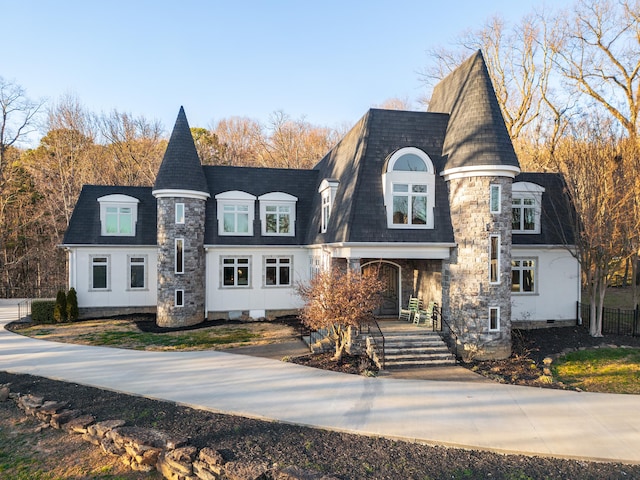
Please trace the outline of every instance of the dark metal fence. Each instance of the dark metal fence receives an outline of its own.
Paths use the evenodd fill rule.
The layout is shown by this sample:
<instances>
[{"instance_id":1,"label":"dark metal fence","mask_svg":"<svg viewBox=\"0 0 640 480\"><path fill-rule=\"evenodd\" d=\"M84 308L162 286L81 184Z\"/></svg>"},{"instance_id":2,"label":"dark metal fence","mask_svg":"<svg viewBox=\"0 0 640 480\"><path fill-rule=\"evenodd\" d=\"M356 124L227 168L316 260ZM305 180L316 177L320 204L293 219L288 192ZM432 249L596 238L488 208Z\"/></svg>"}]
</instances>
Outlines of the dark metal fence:
<instances>
[{"instance_id":1,"label":"dark metal fence","mask_svg":"<svg viewBox=\"0 0 640 480\"><path fill-rule=\"evenodd\" d=\"M638 307L634 310L628 310L617 308L612 308L604 307L603 311L602 334L628 335L633 336L640 336L640 313ZM582 320L583 325L588 329L590 325L591 319L590 305L578 302L577 306L578 314L578 318Z\"/></svg>"}]
</instances>

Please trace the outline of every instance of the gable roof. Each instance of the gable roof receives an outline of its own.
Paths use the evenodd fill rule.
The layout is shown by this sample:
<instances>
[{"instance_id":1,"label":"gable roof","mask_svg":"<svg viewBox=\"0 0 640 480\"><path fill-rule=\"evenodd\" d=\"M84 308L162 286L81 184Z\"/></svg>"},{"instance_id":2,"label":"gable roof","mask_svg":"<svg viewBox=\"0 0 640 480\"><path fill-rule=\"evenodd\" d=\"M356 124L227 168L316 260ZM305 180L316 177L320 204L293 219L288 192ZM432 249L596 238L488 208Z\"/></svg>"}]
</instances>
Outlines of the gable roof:
<instances>
[{"instance_id":1,"label":"gable roof","mask_svg":"<svg viewBox=\"0 0 640 480\"><path fill-rule=\"evenodd\" d=\"M154 192L162 190L184 190L209 194L202 167L183 107L180 108L176 121L153 187Z\"/></svg>"},{"instance_id":2,"label":"gable roof","mask_svg":"<svg viewBox=\"0 0 640 480\"><path fill-rule=\"evenodd\" d=\"M453 242L453 231L450 218L447 187L443 178L438 174L443 168L445 160L441 153L449 115L434 113L370 109L352 129L315 167L319 174L318 182L333 177L340 182L332 208L331 218L326 233L319 232L321 213L321 202L319 194L314 196L311 226L307 242L311 244L349 242L417 242L448 243ZM382 176L389 156L399 149L410 146L416 147L427 153L433 162L436 173L436 194L435 229L388 229L382 186Z\"/></svg>"},{"instance_id":3,"label":"gable roof","mask_svg":"<svg viewBox=\"0 0 640 480\"><path fill-rule=\"evenodd\" d=\"M519 168L519 164L500 109L482 53L479 50L435 86L429 106L428 112L440 112L449 114L450 118L443 147L443 155L448 157L445 170L464 167L491 166L507 166Z\"/></svg>"},{"instance_id":4,"label":"gable roof","mask_svg":"<svg viewBox=\"0 0 640 480\"><path fill-rule=\"evenodd\" d=\"M82 189L63 239L63 245L120 245L153 246L157 245L157 221L156 200L153 195L150 187L85 185ZM114 194L122 194L139 199L135 236L101 236L100 207L98 198Z\"/></svg>"}]
</instances>

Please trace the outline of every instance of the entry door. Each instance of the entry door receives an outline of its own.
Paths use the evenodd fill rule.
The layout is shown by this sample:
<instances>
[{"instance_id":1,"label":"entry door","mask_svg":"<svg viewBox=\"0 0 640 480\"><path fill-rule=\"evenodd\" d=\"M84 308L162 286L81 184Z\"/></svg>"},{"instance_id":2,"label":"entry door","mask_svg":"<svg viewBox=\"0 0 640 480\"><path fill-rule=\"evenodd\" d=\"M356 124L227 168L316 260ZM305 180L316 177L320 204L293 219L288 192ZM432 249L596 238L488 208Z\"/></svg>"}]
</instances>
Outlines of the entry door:
<instances>
[{"instance_id":1,"label":"entry door","mask_svg":"<svg viewBox=\"0 0 640 480\"><path fill-rule=\"evenodd\" d=\"M363 266L363 271L365 272L372 268L378 268L378 277L384 282L385 286L383 293L383 300L382 305L376 314L382 316L397 316L399 313L399 268L392 264L380 262Z\"/></svg>"}]
</instances>

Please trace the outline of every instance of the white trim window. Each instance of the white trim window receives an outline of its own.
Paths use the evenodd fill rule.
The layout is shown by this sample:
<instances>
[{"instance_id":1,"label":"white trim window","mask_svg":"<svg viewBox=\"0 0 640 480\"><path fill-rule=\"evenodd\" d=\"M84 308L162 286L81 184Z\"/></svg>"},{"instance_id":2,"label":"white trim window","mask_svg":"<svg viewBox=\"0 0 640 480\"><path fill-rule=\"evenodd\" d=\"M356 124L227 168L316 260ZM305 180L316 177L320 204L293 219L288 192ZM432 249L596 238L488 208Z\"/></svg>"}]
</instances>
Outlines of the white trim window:
<instances>
[{"instance_id":1,"label":"white trim window","mask_svg":"<svg viewBox=\"0 0 640 480\"><path fill-rule=\"evenodd\" d=\"M221 260L222 264L221 273L222 279L221 284L223 288L228 287L250 287L250 271L251 263L249 257L222 257Z\"/></svg>"},{"instance_id":2,"label":"white trim window","mask_svg":"<svg viewBox=\"0 0 640 480\"><path fill-rule=\"evenodd\" d=\"M387 224L389 228L434 228L435 184L435 175L432 161L426 153L414 147L406 147L395 152L388 158L386 171L382 176L384 200L387 213Z\"/></svg>"},{"instance_id":3,"label":"white trim window","mask_svg":"<svg viewBox=\"0 0 640 480\"><path fill-rule=\"evenodd\" d=\"M255 196L242 191L230 191L215 195L217 203L218 231L218 235L253 236L253 224L255 216Z\"/></svg>"},{"instance_id":4,"label":"white trim window","mask_svg":"<svg viewBox=\"0 0 640 480\"><path fill-rule=\"evenodd\" d=\"M500 307L489 307L489 331L500 331Z\"/></svg>"},{"instance_id":5,"label":"white trim window","mask_svg":"<svg viewBox=\"0 0 640 480\"><path fill-rule=\"evenodd\" d=\"M128 255L128 290L147 290L147 255Z\"/></svg>"},{"instance_id":6,"label":"white trim window","mask_svg":"<svg viewBox=\"0 0 640 480\"><path fill-rule=\"evenodd\" d=\"M184 254L185 256L184 247L184 238L176 238L175 241L174 259L175 265L175 274L184 274Z\"/></svg>"},{"instance_id":7,"label":"white trim window","mask_svg":"<svg viewBox=\"0 0 640 480\"><path fill-rule=\"evenodd\" d=\"M501 185L497 184L491 184L490 187L490 213L495 214L501 214Z\"/></svg>"},{"instance_id":8,"label":"white trim window","mask_svg":"<svg viewBox=\"0 0 640 480\"><path fill-rule=\"evenodd\" d=\"M281 192L272 192L258 197L260 204L261 233L265 236L295 236L296 207L297 197Z\"/></svg>"},{"instance_id":9,"label":"white trim window","mask_svg":"<svg viewBox=\"0 0 640 480\"><path fill-rule=\"evenodd\" d=\"M175 223L178 224L184 224L185 222L185 204L183 203L176 203L175 206Z\"/></svg>"},{"instance_id":10,"label":"white trim window","mask_svg":"<svg viewBox=\"0 0 640 480\"><path fill-rule=\"evenodd\" d=\"M489 235L489 278L490 284L500 284L500 235L496 234Z\"/></svg>"},{"instance_id":11,"label":"white trim window","mask_svg":"<svg viewBox=\"0 0 640 480\"><path fill-rule=\"evenodd\" d=\"M110 255L91 255L90 258L91 262L90 269L90 290L95 291L108 291L110 288Z\"/></svg>"},{"instance_id":12,"label":"white trim window","mask_svg":"<svg viewBox=\"0 0 640 480\"><path fill-rule=\"evenodd\" d=\"M137 219L137 209L139 200L128 195L116 194L99 197L98 200L100 207L101 236L135 236Z\"/></svg>"},{"instance_id":13,"label":"white trim window","mask_svg":"<svg viewBox=\"0 0 640 480\"><path fill-rule=\"evenodd\" d=\"M319 187L318 191L321 195L321 222L320 233L326 233L327 231L334 201L339 184L338 180L334 179L323 179Z\"/></svg>"},{"instance_id":14,"label":"white trim window","mask_svg":"<svg viewBox=\"0 0 640 480\"><path fill-rule=\"evenodd\" d=\"M292 259L289 255L285 257L264 257L264 285L267 287L282 286L291 286Z\"/></svg>"},{"instance_id":15,"label":"white trim window","mask_svg":"<svg viewBox=\"0 0 640 480\"><path fill-rule=\"evenodd\" d=\"M184 307L184 290L182 289L177 289L175 290L174 299L174 306L177 307Z\"/></svg>"},{"instance_id":16,"label":"white trim window","mask_svg":"<svg viewBox=\"0 0 640 480\"><path fill-rule=\"evenodd\" d=\"M535 294L537 291L537 274L536 270L537 266L537 259L533 258L514 258L511 263L512 265L512 272L511 289L512 293L531 294Z\"/></svg>"},{"instance_id":17,"label":"white trim window","mask_svg":"<svg viewBox=\"0 0 640 480\"><path fill-rule=\"evenodd\" d=\"M544 187L528 182L517 182L513 184L512 213L512 232L518 234L539 234L541 230L541 209L542 195L545 190Z\"/></svg>"}]
</instances>

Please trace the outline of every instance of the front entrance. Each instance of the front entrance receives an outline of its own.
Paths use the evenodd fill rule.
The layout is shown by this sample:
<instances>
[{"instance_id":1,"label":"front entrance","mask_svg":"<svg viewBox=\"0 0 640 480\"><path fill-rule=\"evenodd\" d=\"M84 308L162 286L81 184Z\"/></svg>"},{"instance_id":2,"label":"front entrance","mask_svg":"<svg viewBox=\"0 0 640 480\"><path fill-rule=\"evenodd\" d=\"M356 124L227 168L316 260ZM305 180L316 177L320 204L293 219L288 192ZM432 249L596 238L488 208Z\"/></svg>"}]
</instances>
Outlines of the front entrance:
<instances>
[{"instance_id":1,"label":"front entrance","mask_svg":"<svg viewBox=\"0 0 640 480\"><path fill-rule=\"evenodd\" d=\"M364 274L371 269L378 269L378 276L385 284L385 288L383 294L383 300L382 305L379 310L374 313L380 316L398 316L399 312L399 267L391 263L377 261L363 265L362 270Z\"/></svg>"}]
</instances>

